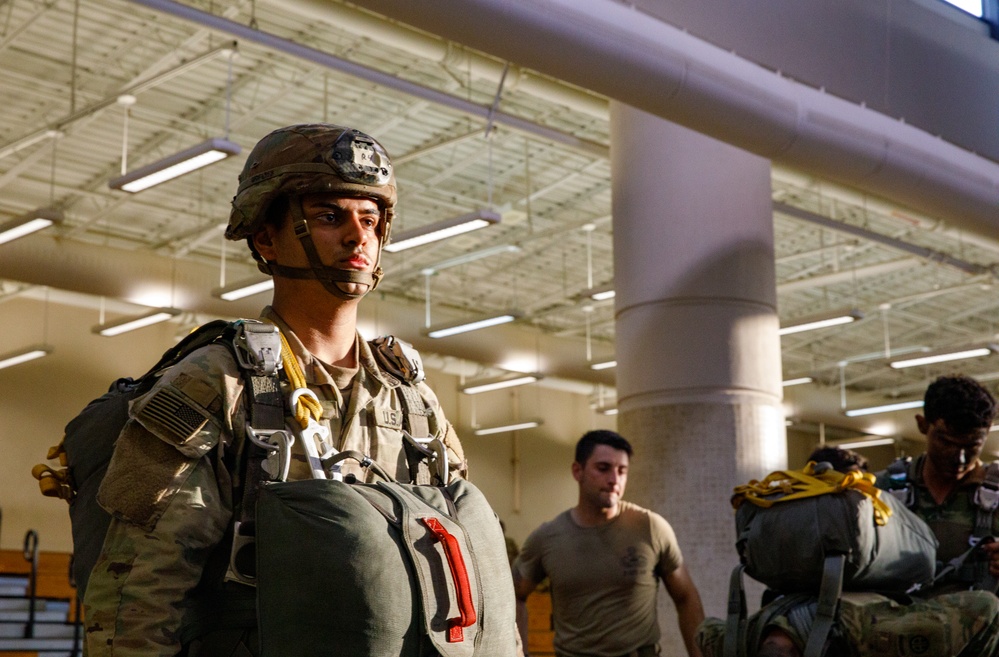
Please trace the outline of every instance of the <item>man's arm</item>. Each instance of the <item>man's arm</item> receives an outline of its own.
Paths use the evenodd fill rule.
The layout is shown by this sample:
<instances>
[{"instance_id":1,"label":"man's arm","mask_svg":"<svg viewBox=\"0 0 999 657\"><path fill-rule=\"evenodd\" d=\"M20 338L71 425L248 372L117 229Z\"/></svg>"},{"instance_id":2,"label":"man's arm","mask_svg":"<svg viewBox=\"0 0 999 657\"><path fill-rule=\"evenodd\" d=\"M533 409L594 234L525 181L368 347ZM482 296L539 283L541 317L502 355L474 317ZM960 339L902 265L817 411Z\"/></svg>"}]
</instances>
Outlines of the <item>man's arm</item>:
<instances>
[{"instance_id":1,"label":"man's arm","mask_svg":"<svg viewBox=\"0 0 999 657\"><path fill-rule=\"evenodd\" d=\"M529 655L528 644L528 612L526 602L529 595L535 590L537 583L530 580L524 577L520 574L518 569L514 568L513 573L513 577L516 601L516 619L523 647L523 653L526 657Z\"/></svg>"},{"instance_id":2,"label":"man's arm","mask_svg":"<svg viewBox=\"0 0 999 657\"><path fill-rule=\"evenodd\" d=\"M682 565L662 577L667 591L675 604L678 614L678 623L688 655L692 657L702 657L696 642L696 635L698 627L705 617L699 593L685 566Z\"/></svg>"}]
</instances>

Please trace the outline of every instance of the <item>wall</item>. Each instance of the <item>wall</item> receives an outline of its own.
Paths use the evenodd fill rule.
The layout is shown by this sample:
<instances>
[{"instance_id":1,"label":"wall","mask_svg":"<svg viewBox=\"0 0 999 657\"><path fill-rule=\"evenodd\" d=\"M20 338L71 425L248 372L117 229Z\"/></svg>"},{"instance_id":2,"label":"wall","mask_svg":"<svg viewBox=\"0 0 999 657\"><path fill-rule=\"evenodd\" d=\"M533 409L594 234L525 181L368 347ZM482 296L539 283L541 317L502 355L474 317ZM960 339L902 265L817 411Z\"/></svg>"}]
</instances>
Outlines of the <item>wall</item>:
<instances>
[{"instance_id":1,"label":"wall","mask_svg":"<svg viewBox=\"0 0 999 657\"><path fill-rule=\"evenodd\" d=\"M20 549L27 529L37 530L42 551L70 551L71 543L67 504L61 500L43 497L29 471L35 464L44 462L47 449L60 441L65 424L91 400L103 394L111 382L120 376L142 374L173 343L177 326L168 322L111 338L96 336L89 329L98 322L98 311L13 296L0 304L0 354L44 342L54 346L54 352L43 359L0 370L0 508L3 514L0 530L0 549ZM469 396L458 393L458 377L431 370L428 377L450 419L457 426L471 464L471 480L485 492L515 540L520 544L533 528L575 502L576 487L568 471L576 438L590 428L614 428L614 419L592 413L586 396L538 386ZM539 429L480 437L472 434L471 423L498 424L512 418L518 404L520 417L540 417L544 423ZM514 441L519 443L520 480L519 495L514 484Z\"/></svg>"}]
</instances>

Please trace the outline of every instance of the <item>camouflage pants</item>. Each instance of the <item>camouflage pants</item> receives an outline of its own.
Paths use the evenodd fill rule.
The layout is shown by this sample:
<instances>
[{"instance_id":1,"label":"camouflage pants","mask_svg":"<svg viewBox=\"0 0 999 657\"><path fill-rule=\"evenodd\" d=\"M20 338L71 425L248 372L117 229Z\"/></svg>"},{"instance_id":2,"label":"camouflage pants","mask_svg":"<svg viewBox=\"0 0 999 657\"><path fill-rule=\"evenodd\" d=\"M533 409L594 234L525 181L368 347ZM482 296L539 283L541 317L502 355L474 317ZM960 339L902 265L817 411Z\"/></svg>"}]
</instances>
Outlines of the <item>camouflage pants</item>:
<instances>
[{"instance_id":1,"label":"camouflage pants","mask_svg":"<svg viewBox=\"0 0 999 657\"><path fill-rule=\"evenodd\" d=\"M829 657L999 657L999 598L989 592L967 591L902 604L884 596L868 593L844 593L841 599L838 621L832 633L844 648ZM746 635L754 645L746 645L746 657L755 657L759 642L770 628L779 628L788 634L799 650L803 651L808 638L808 627L789 620L791 613L776 615L768 613L768 607L781 603L780 599L748 618ZM725 620L709 618L699 627L697 640L705 657L723 657ZM811 602L811 612L814 616L814 598L802 598L799 608L805 610Z\"/></svg>"}]
</instances>

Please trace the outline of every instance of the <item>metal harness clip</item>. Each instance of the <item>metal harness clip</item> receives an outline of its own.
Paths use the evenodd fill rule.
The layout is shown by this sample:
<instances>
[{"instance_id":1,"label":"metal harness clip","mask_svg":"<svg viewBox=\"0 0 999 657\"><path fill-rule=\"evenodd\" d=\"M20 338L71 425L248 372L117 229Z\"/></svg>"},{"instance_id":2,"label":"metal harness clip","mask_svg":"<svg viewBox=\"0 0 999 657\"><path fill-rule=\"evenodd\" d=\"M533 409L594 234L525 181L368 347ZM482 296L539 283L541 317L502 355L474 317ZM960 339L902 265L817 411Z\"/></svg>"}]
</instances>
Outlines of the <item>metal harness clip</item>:
<instances>
[{"instance_id":1,"label":"metal harness clip","mask_svg":"<svg viewBox=\"0 0 999 657\"><path fill-rule=\"evenodd\" d=\"M278 327L272 324L255 321L241 320L236 323L236 334L233 340L235 354L239 364L243 368L251 371L257 376L271 376L282 367L281 356L281 337Z\"/></svg>"}]
</instances>

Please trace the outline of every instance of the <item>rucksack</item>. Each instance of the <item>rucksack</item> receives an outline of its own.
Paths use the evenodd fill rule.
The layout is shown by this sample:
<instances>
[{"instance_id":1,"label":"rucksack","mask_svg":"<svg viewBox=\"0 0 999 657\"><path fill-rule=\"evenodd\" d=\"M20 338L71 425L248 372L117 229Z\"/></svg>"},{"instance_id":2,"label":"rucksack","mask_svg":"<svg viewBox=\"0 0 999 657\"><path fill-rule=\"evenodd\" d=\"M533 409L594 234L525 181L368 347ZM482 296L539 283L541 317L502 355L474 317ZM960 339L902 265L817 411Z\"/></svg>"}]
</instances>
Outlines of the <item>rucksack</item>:
<instances>
[{"instance_id":1,"label":"rucksack","mask_svg":"<svg viewBox=\"0 0 999 657\"><path fill-rule=\"evenodd\" d=\"M804 470L775 471L761 481L736 488L732 502L736 510L736 547L748 575L778 592L817 592L827 556L834 554L846 555L843 576L845 590L876 591L906 591L914 585L932 581L936 565L936 538L925 523L890 495L884 494L873 486L873 475L859 472L842 473L810 463Z\"/></svg>"},{"instance_id":2,"label":"rucksack","mask_svg":"<svg viewBox=\"0 0 999 657\"><path fill-rule=\"evenodd\" d=\"M731 574L725 646L725 657L744 655L746 610L742 581L743 571L779 594L805 593L817 597L817 612L804 657L818 657L834 624L839 597L844 590L901 593L932 582L936 565L936 539L927 525L895 498L874 488L874 475L859 472L841 473L810 462L803 470L775 471L761 481L755 480L736 488L731 502L736 509L736 545L741 562Z\"/></svg>"},{"instance_id":3,"label":"rucksack","mask_svg":"<svg viewBox=\"0 0 999 657\"><path fill-rule=\"evenodd\" d=\"M231 344L232 340L222 340L222 336L234 334L236 324L220 320L215 320L199 327L163 354L160 360L144 374L137 378L120 378L112 383L107 393L92 401L66 425L62 441L48 451L47 459L58 460L63 469L55 470L45 464L35 465L31 474L38 480L42 495L65 499L69 504L73 544L72 576L82 601L92 568L100 553L112 517L96 502L97 492L104 477L118 437L128 418L128 408L131 401L149 390L167 369L197 349L217 341Z\"/></svg>"},{"instance_id":4,"label":"rucksack","mask_svg":"<svg viewBox=\"0 0 999 657\"><path fill-rule=\"evenodd\" d=\"M344 452L337 457L360 460L379 475L374 483L320 479L264 483L256 502L257 602L260 620L259 631L262 656L303 657L322 654L466 657L501 657L514 654L516 642L514 590L500 522L481 492L464 478L440 486L397 483L361 454ZM327 594L315 596L307 607L296 603L301 600L304 586Z\"/></svg>"}]
</instances>

